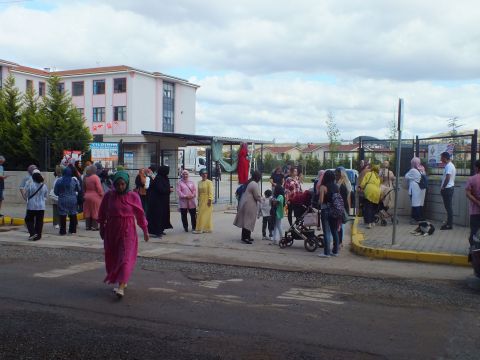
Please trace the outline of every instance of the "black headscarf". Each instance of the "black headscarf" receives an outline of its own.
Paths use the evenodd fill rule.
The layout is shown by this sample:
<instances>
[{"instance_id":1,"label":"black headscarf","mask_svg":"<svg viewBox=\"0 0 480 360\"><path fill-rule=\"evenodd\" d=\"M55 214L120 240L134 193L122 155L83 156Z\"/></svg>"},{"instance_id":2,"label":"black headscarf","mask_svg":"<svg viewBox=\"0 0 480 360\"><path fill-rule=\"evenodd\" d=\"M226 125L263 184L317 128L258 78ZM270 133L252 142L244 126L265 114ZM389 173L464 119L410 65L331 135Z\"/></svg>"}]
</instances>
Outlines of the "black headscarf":
<instances>
[{"instance_id":1,"label":"black headscarf","mask_svg":"<svg viewBox=\"0 0 480 360\"><path fill-rule=\"evenodd\" d=\"M158 175L162 176L167 177L169 173L169 167L164 165L163 165L158 168L157 175Z\"/></svg>"}]
</instances>

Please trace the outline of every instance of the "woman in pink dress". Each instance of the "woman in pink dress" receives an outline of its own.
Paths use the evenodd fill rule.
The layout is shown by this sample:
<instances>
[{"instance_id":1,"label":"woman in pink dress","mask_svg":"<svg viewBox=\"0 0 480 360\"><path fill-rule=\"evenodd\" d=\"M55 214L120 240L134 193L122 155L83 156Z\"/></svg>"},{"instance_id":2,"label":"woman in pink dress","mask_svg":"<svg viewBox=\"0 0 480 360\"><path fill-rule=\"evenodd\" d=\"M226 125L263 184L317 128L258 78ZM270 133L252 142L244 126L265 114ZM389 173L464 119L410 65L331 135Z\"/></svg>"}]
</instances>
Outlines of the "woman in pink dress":
<instances>
[{"instance_id":1,"label":"woman in pink dress","mask_svg":"<svg viewBox=\"0 0 480 360\"><path fill-rule=\"evenodd\" d=\"M196 204L196 194L197 192L195 184L193 181L189 180L189 173L187 170L183 170L181 174L181 178L177 185L177 192L179 200L178 203L181 215L181 219L185 232L188 232L188 226L187 213L190 213L192 231L196 230L196 211L197 213Z\"/></svg>"},{"instance_id":2,"label":"woman in pink dress","mask_svg":"<svg viewBox=\"0 0 480 360\"><path fill-rule=\"evenodd\" d=\"M103 188L101 184L100 178L96 174L96 166L90 165L85 170L86 174L83 180L84 201L83 206L83 211L85 219L86 225L86 230L98 230L98 225L97 221L99 208L104 194Z\"/></svg>"},{"instance_id":3,"label":"woman in pink dress","mask_svg":"<svg viewBox=\"0 0 480 360\"><path fill-rule=\"evenodd\" d=\"M104 281L111 284L119 284L113 290L116 295L120 298L124 296L124 292L131 274L135 266L138 249L138 238L136 229L135 220L143 231L145 241L149 240L147 227L147 223L140 199L137 193L129 191L129 175L124 171L119 171L114 175L113 182L115 191L110 191L106 193L101 203L98 220L100 227L100 233L101 237L104 241L104 249L106 270L107 274Z\"/></svg>"}]
</instances>

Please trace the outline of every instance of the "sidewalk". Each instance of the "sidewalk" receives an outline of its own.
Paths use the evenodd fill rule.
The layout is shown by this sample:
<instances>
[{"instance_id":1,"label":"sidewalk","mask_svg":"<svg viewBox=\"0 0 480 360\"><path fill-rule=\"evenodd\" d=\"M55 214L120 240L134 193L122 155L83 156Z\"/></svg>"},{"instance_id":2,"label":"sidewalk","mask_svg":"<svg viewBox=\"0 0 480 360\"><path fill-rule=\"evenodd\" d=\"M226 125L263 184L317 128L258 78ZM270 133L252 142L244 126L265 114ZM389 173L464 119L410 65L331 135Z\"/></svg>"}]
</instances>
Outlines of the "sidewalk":
<instances>
[{"instance_id":1,"label":"sidewalk","mask_svg":"<svg viewBox=\"0 0 480 360\"><path fill-rule=\"evenodd\" d=\"M139 241L139 256L149 258L180 261L187 261L256 267L260 272L264 269L278 269L292 271L317 272L321 277L325 274L333 274L376 277L383 278L417 278L462 280L472 275L472 270L466 267L379 260L356 255L348 250L354 246L350 242L350 226L346 226L344 245L339 257L326 259L317 257L324 249L317 249L314 253L305 251L302 241L295 241L292 247L284 249L269 245L269 241L261 240L261 220L257 221L253 235L255 242L251 246L240 242L240 229L232 225L235 215L235 210L224 210L224 207L217 207L214 213L214 232L210 234L199 234L185 233L181 225L180 214L172 209L171 220L174 229L166 231L167 235L161 239L153 238L147 243ZM103 244L97 232L85 230L85 223L81 220L76 236L59 236L58 231L54 230L52 224L45 224L42 239L37 242L27 241L28 236L23 226L0 226L0 244L49 248L75 248L84 251L103 252ZM15 215L23 215L22 207L18 206ZM288 225L285 218L283 226L285 231ZM15 210L10 205L6 210ZM139 239L143 238L139 232Z\"/></svg>"},{"instance_id":2,"label":"sidewalk","mask_svg":"<svg viewBox=\"0 0 480 360\"><path fill-rule=\"evenodd\" d=\"M435 227L435 232L429 236L416 236L410 233L417 225L409 225L409 217L399 217L399 222L396 229L396 237L395 244L392 246L392 236L393 226L390 221L387 226L380 226L378 225L371 229L367 229L363 224L363 220L358 218L356 219L352 229L352 248L354 252L358 254L376 258L415 261L470 266L467 259L469 247L468 242L469 228L460 226L454 226L452 230L440 230L441 223L431 222Z\"/></svg>"}]
</instances>

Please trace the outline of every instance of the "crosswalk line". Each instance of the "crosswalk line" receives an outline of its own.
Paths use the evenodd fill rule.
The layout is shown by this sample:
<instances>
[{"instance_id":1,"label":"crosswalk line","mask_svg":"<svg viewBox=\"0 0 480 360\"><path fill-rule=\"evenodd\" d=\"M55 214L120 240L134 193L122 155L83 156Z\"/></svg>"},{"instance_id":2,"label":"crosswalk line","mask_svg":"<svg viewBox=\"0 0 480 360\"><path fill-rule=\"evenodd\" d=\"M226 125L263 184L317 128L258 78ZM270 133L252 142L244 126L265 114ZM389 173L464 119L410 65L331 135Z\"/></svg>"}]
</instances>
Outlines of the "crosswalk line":
<instances>
[{"instance_id":1,"label":"crosswalk line","mask_svg":"<svg viewBox=\"0 0 480 360\"><path fill-rule=\"evenodd\" d=\"M337 293L334 291L326 289L314 289L296 288L292 288L281 295L276 298L281 299L292 300L305 301L318 302L341 305L345 303L342 301L337 301L332 299Z\"/></svg>"},{"instance_id":2,"label":"crosswalk line","mask_svg":"<svg viewBox=\"0 0 480 360\"><path fill-rule=\"evenodd\" d=\"M104 267L104 262L94 261L96 262L89 262L70 266L70 267L62 269L56 269L45 272L40 273L36 273L33 275L34 277L51 278L56 278L64 276L67 276L79 273L98 269Z\"/></svg>"}]
</instances>

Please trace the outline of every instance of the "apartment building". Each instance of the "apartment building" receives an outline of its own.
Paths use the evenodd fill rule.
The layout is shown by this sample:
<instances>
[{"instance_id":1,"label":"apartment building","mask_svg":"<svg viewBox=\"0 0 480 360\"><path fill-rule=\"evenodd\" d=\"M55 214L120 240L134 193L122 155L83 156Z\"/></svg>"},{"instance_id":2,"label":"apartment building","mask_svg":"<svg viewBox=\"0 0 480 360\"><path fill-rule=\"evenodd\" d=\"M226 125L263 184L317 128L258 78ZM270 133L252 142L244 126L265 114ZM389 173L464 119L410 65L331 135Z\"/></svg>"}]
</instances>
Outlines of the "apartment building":
<instances>
[{"instance_id":1,"label":"apartment building","mask_svg":"<svg viewBox=\"0 0 480 360\"><path fill-rule=\"evenodd\" d=\"M82 114L88 127L93 135L137 135L144 131L195 134L196 91L199 86L182 79L157 72L150 72L123 65L59 71L53 71L28 67L0 59L0 86L11 73L15 78L17 87L23 92L29 87L34 89L38 96L45 96L47 89L47 80L50 75L57 75L62 79L58 90L68 92L72 97L73 103Z\"/></svg>"}]
</instances>

